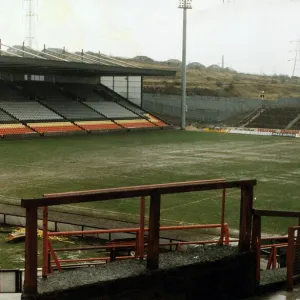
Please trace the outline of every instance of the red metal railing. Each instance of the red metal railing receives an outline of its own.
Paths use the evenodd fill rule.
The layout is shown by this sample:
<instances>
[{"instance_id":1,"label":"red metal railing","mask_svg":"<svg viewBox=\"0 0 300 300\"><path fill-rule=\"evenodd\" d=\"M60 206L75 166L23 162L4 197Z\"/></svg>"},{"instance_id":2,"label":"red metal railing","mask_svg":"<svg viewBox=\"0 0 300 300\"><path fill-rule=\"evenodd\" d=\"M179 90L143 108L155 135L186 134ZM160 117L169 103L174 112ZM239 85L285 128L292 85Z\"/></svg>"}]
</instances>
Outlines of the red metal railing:
<instances>
[{"instance_id":1,"label":"red metal railing","mask_svg":"<svg viewBox=\"0 0 300 300\"><path fill-rule=\"evenodd\" d=\"M272 265L272 269L276 269L277 267L277 249L280 248L285 248L287 247L287 243L280 243L276 244L264 245L261 246L261 250L266 249L271 249L270 252L268 259L266 270L269 270L271 267Z\"/></svg>"},{"instance_id":2,"label":"red metal railing","mask_svg":"<svg viewBox=\"0 0 300 300\"><path fill-rule=\"evenodd\" d=\"M43 277L46 278L49 272L53 272L51 265L51 263L55 263L57 270L62 271L61 263L66 263L94 261L104 261L106 262L111 261L111 257L80 258L72 259L58 259L56 252L65 252L83 250L90 250L111 249L129 247L133 247L135 250L135 257L127 256L115 257L114 260L138 258L144 259L144 249L147 244L143 242L143 236L141 235L140 228L129 228L105 230L68 231L66 232L49 232L46 226L47 222L43 220L44 227L43 228ZM111 245L65 248L53 249L49 237L54 236L79 236L95 234L106 234L109 233L133 233L136 237L134 243L124 243L120 244L111 242ZM171 246L175 245L177 250L181 250L182 245L203 244L212 244L229 245L229 231L228 226L226 223L222 226L221 224L205 224L182 226L161 226L160 231L182 230L197 229L213 229L220 228L220 237L218 240L190 241L187 242L181 241L166 243L160 243L159 246ZM44 216L46 216L47 207L44 207ZM52 256L53 260L49 262L49 254ZM144 228L144 232L148 232L149 228Z\"/></svg>"},{"instance_id":3,"label":"red metal railing","mask_svg":"<svg viewBox=\"0 0 300 300\"><path fill-rule=\"evenodd\" d=\"M294 276L299 276L300 274L300 242L300 226L292 226L294 227L289 227L288 232L288 238L287 259L287 288L290 292L291 291L293 290L294 282ZM297 237L295 237L295 233L297 230Z\"/></svg>"},{"instance_id":4,"label":"red metal railing","mask_svg":"<svg viewBox=\"0 0 300 300\"><path fill-rule=\"evenodd\" d=\"M195 244L212 244L216 243L228 245L229 243L229 231L228 226L225 222L225 211L226 189L222 189L221 208L221 224L196 225L188 226L168 226L160 227L160 231L169 230L176 230L208 228L221 228L220 235L220 239L217 241L213 240L207 241L177 242L160 244L160 246L170 246L175 245L177 249L181 249L182 245ZM148 228L145 228L145 198L143 195L140 199L140 220L139 229L126 229L126 228L114 230L94 230L90 232L85 231L78 234L74 232L71 234L65 234L65 236L76 235L93 234L116 233L132 233L136 234L136 256L143 260L145 256L144 255L145 244L143 239L145 231L148 231ZM64 251L61 249L55 249L55 251L49 246L50 240L46 241L48 235L53 237L54 233L48 233L48 207L43 207L43 231L45 238L43 241L43 277L47 277L47 272L51 271L51 264L49 261L49 253L51 254L58 270L60 270L59 261L54 253ZM110 248L121 248L122 246L113 245L115 246L103 246L80 248L73 248L77 250L86 250ZM84 259L76 259L72 260L64 260L60 262L78 262L85 261ZM103 261L110 261L111 257L104 257L102 258L96 258L94 261L102 260ZM48 197L61 194L46 194L43 196ZM124 257L116 257L113 259L124 259ZM224 181L224 179L218 179L214 181ZM86 261L93 261L92 259L86 259ZM63 193L70 195L71 193ZM63 235L60 232L58 235ZM132 258L131 256L127 258Z\"/></svg>"},{"instance_id":5,"label":"red metal railing","mask_svg":"<svg viewBox=\"0 0 300 300\"><path fill-rule=\"evenodd\" d=\"M147 269L152 270L157 269L159 264L160 215L161 196L165 194L174 194L200 191L215 190L221 190L225 192L226 189L237 188L241 190L240 197L240 215L239 238L239 249L241 252L250 251L252 226L253 190L257 180L224 181L223 179L217 179L215 180L205 180L151 185L117 188L89 191L65 193L57 194L35 199L26 199L21 201L21 206L26 208L26 230L25 253L25 271L24 294L36 295L37 291L37 224L37 216L38 208L56 205L71 204L87 202L102 201L150 196L149 223L147 242ZM44 241L43 246L53 254L51 245ZM220 221L224 229L224 219ZM44 253L44 260L47 253ZM48 236L48 232L43 233ZM225 201L223 206L225 210Z\"/></svg>"},{"instance_id":6,"label":"red metal railing","mask_svg":"<svg viewBox=\"0 0 300 300\"><path fill-rule=\"evenodd\" d=\"M278 248L287 248L287 257L286 261L287 265L287 289L291 292L293 289L294 272L295 254L295 246L300 245L300 241L296 242L294 234L296 230L300 229L300 226L289 227L288 230L288 243L282 243L267 245L261 245L262 238L261 237L261 217L275 217L296 218L299 224L300 216L300 212L284 211L258 210L253 210L253 224L252 245L252 249L256 251L257 255L257 270L256 275L257 281L260 281L260 269L261 249L267 248L271 248L271 252L268 261L267 268L268 270L271 266L274 270L276 267L276 257ZM277 240L287 239L286 237L278 237ZM298 252L300 256L300 246ZM299 263L300 266L300 260Z\"/></svg>"},{"instance_id":7,"label":"red metal railing","mask_svg":"<svg viewBox=\"0 0 300 300\"><path fill-rule=\"evenodd\" d=\"M104 261L106 262L111 261L111 257L84 258L80 259L69 259L59 260L57 257L56 252L64 252L82 250L98 250L112 248L120 248L128 246L132 246L132 244L126 245L127 244L117 245L117 244L102 246L69 248L53 249L48 236L80 236L92 234L123 233L132 233L136 235L135 248L135 258L139 257L140 260L143 260L145 256L144 253L145 248L144 233L148 231L148 228L145 228L145 197L142 196L140 200L140 224L139 228L129 228L106 230L73 231L63 232L56 232L48 233L48 207L43 207L43 273L43 277L46 278L48 273L53 271L51 263L55 263L57 270L61 271L61 263L83 262L94 261ZM225 212L226 190L222 189L221 224L190 225L188 226L166 226L160 227L160 231L195 229L207 229L220 228L220 240L200 241L189 241L166 243L160 243L159 246L171 246L175 245L177 250L181 250L182 245L203 244L212 244L229 245L229 231L228 226L225 222ZM131 256L113 257L116 260L127 258L131 260ZM53 261L50 261L49 256L52 256ZM45 197L49 197L51 195L45 195ZM220 181L224 181L224 179L220 179Z\"/></svg>"}]
</instances>

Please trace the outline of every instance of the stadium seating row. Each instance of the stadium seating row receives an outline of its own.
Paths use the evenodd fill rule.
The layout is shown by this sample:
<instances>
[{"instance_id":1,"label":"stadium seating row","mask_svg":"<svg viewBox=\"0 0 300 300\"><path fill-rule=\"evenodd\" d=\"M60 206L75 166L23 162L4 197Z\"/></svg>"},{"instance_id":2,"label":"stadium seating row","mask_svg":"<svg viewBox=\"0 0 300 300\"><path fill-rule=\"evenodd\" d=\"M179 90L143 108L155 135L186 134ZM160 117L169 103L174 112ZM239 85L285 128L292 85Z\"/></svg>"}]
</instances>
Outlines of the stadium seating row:
<instances>
[{"instance_id":1,"label":"stadium seating row","mask_svg":"<svg viewBox=\"0 0 300 300\"><path fill-rule=\"evenodd\" d=\"M142 109L137 107L125 99L120 103L113 101L109 95L102 97L103 91L97 92L97 86L81 84L67 84L62 87L50 83L28 82L20 82L14 85L0 81L0 136L11 134L26 134L35 132L41 134L52 132L81 131L127 129L149 127L162 127L168 125L163 122L145 113Z\"/></svg>"}]
</instances>

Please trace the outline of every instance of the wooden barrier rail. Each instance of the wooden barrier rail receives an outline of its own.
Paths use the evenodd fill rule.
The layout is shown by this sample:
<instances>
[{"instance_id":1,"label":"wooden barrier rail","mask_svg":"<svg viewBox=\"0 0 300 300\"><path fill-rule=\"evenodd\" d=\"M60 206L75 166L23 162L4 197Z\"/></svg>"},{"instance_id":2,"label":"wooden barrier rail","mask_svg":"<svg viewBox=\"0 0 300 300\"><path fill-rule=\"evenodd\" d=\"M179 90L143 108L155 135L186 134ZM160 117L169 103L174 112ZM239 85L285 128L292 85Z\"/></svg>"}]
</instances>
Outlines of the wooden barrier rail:
<instances>
[{"instance_id":1,"label":"wooden barrier rail","mask_svg":"<svg viewBox=\"0 0 300 300\"><path fill-rule=\"evenodd\" d=\"M44 207L58 205L100 201L150 196L149 226L147 260L147 268L151 270L157 269L159 264L159 237L161 196L165 194L183 193L200 191L215 190L224 190L233 188L237 188L241 190L240 218L239 235L239 250L242 252L250 250L251 233L252 225L253 193L254 186L256 185L256 180L248 180L226 181L222 179L216 179L214 180L205 180L140 186L126 187L97 190L55 194L40 198L30 199L22 199L21 204L26 210L26 230L25 253L25 271L24 294L29 294L33 295L37 293L37 231L37 211L38 207Z\"/></svg>"},{"instance_id":2,"label":"wooden barrier rail","mask_svg":"<svg viewBox=\"0 0 300 300\"><path fill-rule=\"evenodd\" d=\"M296 218L300 218L300 212L290 211L285 211L267 210L260 210L254 209L253 211L253 215L259 217L265 216L268 217L287 217Z\"/></svg>"}]
</instances>

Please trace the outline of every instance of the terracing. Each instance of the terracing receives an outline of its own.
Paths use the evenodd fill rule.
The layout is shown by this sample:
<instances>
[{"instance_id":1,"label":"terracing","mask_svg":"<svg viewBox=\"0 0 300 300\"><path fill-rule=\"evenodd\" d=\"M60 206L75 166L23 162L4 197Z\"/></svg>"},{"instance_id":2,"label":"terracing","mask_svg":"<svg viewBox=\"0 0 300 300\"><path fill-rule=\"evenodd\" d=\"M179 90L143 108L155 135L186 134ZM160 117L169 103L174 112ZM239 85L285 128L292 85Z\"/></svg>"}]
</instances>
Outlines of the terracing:
<instances>
[{"instance_id":1,"label":"terracing","mask_svg":"<svg viewBox=\"0 0 300 300\"><path fill-rule=\"evenodd\" d=\"M294 123L293 123L291 127L289 129L295 130L299 130L300 128L300 114L299 117L294 120L296 122Z\"/></svg>"},{"instance_id":2,"label":"terracing","mask_svg":"<svg viewBox=\"0 0 300 300\"><path fill-rule=\"evenodd\" d=\"M300 129L300 124L299 120L292 125L293 120L296 120L300 114L300 107L276 107L274 108L262 108L260 114L246 125L245 127L254 128L263 128L286 129Z\"/></svg>"}]
</instances>

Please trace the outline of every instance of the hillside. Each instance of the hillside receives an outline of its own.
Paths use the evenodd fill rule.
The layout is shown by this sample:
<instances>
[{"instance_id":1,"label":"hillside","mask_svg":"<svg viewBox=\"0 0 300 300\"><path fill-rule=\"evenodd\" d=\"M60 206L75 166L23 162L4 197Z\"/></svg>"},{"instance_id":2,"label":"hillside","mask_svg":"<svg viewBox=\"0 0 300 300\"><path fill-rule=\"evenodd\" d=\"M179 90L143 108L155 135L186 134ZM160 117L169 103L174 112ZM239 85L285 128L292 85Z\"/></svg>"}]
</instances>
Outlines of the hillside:
<instances>
[{"instance_id":1,"label":"hillside","mask_svg":"<svg viewBox=\"0 0 300 300\"><path fill-rule=\"evenodd\" d=\"M239 73L232 69L228 68L221 69L218 65L205 66L198 62L193 62L188 64L187 69L187 95L200 95L226 97L235 97L256 98L260 97L261 91L265 91L265 100L271 100L281 98L300 98L300 77L295 77L291 78L285 75L278 75L270 76ZM122 57L112 57L102 54L101 59L106 61L115 65L115 60L125 61L133 66L137 66L147 68L159 68L176 70L178 74L174 77L164 77L160 78L150 77L145 77L143 88L146 93L174 94L180 95L181 91L181 61L176 59L170 59L160 62L149 57L140 55L130 59ZM64 58L71 61L78 61L77 57L74 58L74 54L62 49L50 48L51 54L56 53L59 59ZM82 62L91 63L91 54L96 59L101 54L88 51L86 53L89 57L82 57ZM23 56L25 54L17 50L24 47L16 45L13 49L8 49L10 53L17 54ZM26 48L27 57L29 52L36 54L35 50ZM75 54L82 56L82 52L76 52ZM39 51L37 55L41 55Z\"/></svg>"},{"instance_id":2,"label":"hillside","mask_svg":"<svg viewBox=\"0 0 300 300\"><path fill-rule=\"evenodd\" d=\"M270 76L239 73L228 68L222 69L215 66L206 67L198 63L192 63L187 69L187 95L203 95L212 96L235 97L260 98L260 91L265 91L265 100L271 100L279 98L300 98L300 77L295 77L291 78L285 75L278 75ZM180 78L181 74L180 69L180 61L174 60L169 60L165 62L157 62L146 57L140 58L127 59L126 61L131 62L137 66L149 68L159 68L176 70L177 74L175 78L171 77L156 78L144 77L144 92L149 93L176 94L180 95Z\"/></svg>"}]
</instances>

